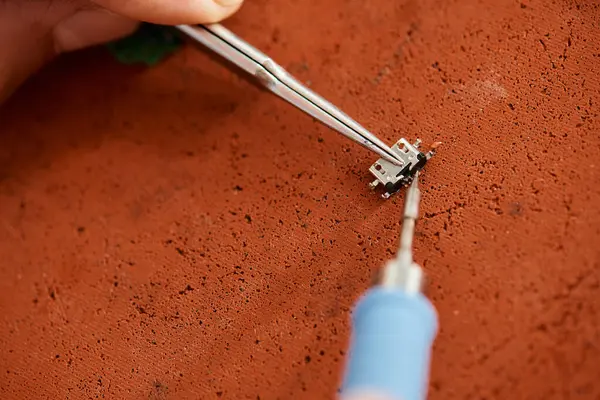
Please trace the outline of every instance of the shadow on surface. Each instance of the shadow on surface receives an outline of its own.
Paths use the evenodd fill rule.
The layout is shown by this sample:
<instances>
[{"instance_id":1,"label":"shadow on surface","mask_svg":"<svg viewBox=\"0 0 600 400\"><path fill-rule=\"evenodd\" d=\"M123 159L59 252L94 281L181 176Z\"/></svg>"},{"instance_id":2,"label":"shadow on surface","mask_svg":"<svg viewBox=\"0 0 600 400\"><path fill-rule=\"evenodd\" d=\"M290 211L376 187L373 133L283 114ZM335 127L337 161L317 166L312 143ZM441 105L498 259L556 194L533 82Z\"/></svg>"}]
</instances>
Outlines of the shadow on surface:
<instances>
[{"instance_id":1,"label":"shadow on surface","mask_svg":"<svg viewBox=\"0 0 600 400\"><path fill-rule=\"evenodd\" d=\"M168 60L161 65L150 68L118 64L102 47L60 57L25 84L0 110L0 181L20 176L31 168L47 167L71 150L92 149L99 147L108 138L125 140L155 148L157 152L169 151L169 143L177 141L179 149L183 140L201 143L210 139L198 134L219 135L211 127L219 123L242 103L249 103L249 95L242 89L233 87L233 83L202 69L195 69L179 62L171 64ZM181 129L189 125L193 130ZM184 53L175 57L186 57Z\"/></svg>"}]
</instances>

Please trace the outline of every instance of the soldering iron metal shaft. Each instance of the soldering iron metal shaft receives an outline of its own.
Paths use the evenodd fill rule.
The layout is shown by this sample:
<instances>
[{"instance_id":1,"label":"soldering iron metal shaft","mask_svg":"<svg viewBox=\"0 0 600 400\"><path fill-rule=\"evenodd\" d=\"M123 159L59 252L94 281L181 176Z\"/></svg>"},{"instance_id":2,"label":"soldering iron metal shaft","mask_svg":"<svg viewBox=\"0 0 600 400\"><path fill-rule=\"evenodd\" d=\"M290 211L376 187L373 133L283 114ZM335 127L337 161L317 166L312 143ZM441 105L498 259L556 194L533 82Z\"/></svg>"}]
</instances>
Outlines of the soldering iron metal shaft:
<instances>
[{"instance_id":1,"label":"soldering iron metal shaft","mask_svg":"<svg viewBox=\"0 0 600 400\"><path fill-rule=\"evenodd\" d=\"M389 261L384 268L381 286L393 288L400 288L411 294L419 293L422 288L423 274L420 266L413 262L412 247L416 222L419 213L420 193L418 186L418 172L416 172L412 183L406 191L405 203L399 250L396 258Z\"/></svg>"}]
</instances>

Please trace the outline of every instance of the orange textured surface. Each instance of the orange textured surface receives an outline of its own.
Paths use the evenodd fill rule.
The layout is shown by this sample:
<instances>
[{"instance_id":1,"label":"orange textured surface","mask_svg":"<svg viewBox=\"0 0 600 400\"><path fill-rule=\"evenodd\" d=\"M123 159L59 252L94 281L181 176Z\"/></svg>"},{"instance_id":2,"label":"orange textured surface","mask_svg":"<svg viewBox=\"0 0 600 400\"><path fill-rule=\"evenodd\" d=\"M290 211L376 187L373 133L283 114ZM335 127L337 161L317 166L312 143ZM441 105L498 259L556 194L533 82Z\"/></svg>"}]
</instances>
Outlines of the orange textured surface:
<instances>
[{"instance_id":1,"label":"orange textured surface","mask_svg":"<svg viewBox=\"0 0 600 400\"><path fill-rule=\"evenodd\" d=\"M349 309L368 284L374 271L396 251L403 194L385 202L368 190L368 166L377 158L189 46L159 66L147 71L118 65L101 49L64 57L35 78L0 111L0 398L5 399L81 398L166 399L314 399L335 397L347 344ZM600 9L591 2L546 1L385 1L271 2L255 0L225 25L273 58L389 143L401 137L445 142L422 176L423 202L415 255L430 277L429 293L439 311L441 328L434 350L430 399L571 398L598 399L600 360L600 147L598 109L600 102Z\"/></svg>"}]
</instances>

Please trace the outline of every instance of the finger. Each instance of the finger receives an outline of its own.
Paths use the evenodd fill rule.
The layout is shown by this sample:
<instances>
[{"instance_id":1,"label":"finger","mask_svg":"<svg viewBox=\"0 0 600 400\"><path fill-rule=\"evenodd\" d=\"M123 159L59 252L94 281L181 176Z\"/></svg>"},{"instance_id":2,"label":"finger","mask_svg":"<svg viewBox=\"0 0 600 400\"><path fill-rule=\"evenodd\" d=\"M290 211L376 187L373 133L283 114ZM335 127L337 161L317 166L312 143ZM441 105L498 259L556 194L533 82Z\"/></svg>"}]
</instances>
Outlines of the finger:
<instances>
[{"instance_id":1,"label":"finger","mask_svg":"<svg viewBox=\"0 0 600 400\"><path fill-rule=\"evenodd\" d=\"M94 0L94 2L112 11L123 15L132 19L159 24L171 25L180 24L190 24L211 23L218 22L228 17L234 13L241 7L243 0L130 0L126 1L120 0Z\"/></svg>"},{"instance_id":2,"label":"finger","mask_svg":"<svg viewBox=\"0 0 600 400\"><path fill-rule=\"evenodd\" d=\"M12 40L10 45L3 46L0 39L0 105L31 75L54 56L50 35L42 35L30 40L18 38Z\"/></svg>"},{"instance_id":3,"label":"finger","mask_svg":"<svg viewBox=\"0 0 600 400\"><path fill-rule=\"evenodd\" d=\"M42 23L34 24L29 22L24 16L35 15L39 11L38 6L46 6L38 2L33 3L27 2L22 4L0 1L0 104L24 82L28 76L37 70L46 62L54 56L52 41L49 28Z\"/></svg>"},{"instance_id":4,"label":"finger","mask_svg":"<svg viewBox=\"0 0 600 400\"><path fill-rule=\"evenodd\" d=\"M100 9L93 9L83 10L60 22L54 29L53 34L57 53L71 51L107 42L124 37L133 32L139 24L133 20L113 13L107 10L98 8Z\"/></svg>"}]
</instances>

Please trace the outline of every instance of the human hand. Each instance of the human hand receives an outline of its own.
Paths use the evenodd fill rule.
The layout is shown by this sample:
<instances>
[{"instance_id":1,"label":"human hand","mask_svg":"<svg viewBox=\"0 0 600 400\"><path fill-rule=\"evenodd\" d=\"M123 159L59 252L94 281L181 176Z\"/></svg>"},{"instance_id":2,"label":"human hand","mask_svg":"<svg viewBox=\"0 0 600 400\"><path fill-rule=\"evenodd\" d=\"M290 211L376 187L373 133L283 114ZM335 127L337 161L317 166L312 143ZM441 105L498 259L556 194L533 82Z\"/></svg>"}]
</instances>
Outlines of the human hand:
<instances>
[{"instance_id":1,"label":"human hand","mask_svg":"<svg viewBox=\"0 0 600 400\"><path fill-rule=\"evenodd\" d=\"M123 37L133 32L141 21L167 25L184 24L194 24L218 22L236 12L242 4L242 0L113 0L0 0L0 104L33 73L58 54L99 44Z\"/></svg>"}]
</instances>

